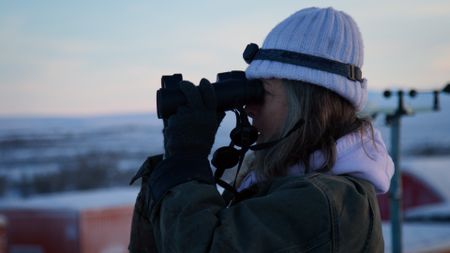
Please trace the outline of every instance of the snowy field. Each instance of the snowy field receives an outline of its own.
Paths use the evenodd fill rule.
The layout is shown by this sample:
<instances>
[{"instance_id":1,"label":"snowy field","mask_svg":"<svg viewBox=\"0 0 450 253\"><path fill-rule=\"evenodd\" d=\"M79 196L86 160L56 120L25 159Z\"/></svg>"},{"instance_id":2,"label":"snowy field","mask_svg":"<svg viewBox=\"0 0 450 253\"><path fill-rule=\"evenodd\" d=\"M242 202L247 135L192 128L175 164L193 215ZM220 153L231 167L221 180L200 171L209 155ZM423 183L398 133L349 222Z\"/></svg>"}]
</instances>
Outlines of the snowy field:
<instances>
[{"instance_id":1,"label":"snowy field","mask_svg":"<svg viewBox=\"0 0 450 253\"><path fill-rule=\"evenodd\" d=\"M147 114L103 116L99 117L73 118L18 118L0 119L0 174L13 180L18 179L25 175L31 175L37 173L46 173L56 171L83 155L94 154L100 156L114 156L118 161L118 167L123 170L136 170L147 156L163 152L162 122L152 113ZM223 126L219 131L214 148L228 144L228 133L234 123L230 114L223 122Z\"/></svg>"},{"instance_id":2,"label":"snowy field","mask_svg":"<svg viewBox=\"0 0 450 253\"><path fill-rule=\"evenodd\" d=\"M84 155L114 157L119 168L125 170L133 170L137 169L146 156L162 152L162 121L158 119L154 113L142 114L100 116L96 117L20 118L0 118L0 176L5 176L9 179L14 180L30 174L56 171L67 166ZM403 118L402 123L401 142L403 155L402 159L406 161L412 158L416 161L422 156L450 156L450 96L442 95L441 100L442 111L421 113ZM234 124L234 115L228 113L219 130L213 150L229 143L228 135ZM379 94L371 93L369 97L369 108L377 107L382 108L392 108L395 103L395 99L386 100ZM375 125L380 128L388 146L390 142L390 130L385 124L385 115L378 115L375 121ZM416 107L431 107L432 101L431 96L419 97L413 100L406 99L407 103L412 104Z\"/></svg>"}]
</instances>

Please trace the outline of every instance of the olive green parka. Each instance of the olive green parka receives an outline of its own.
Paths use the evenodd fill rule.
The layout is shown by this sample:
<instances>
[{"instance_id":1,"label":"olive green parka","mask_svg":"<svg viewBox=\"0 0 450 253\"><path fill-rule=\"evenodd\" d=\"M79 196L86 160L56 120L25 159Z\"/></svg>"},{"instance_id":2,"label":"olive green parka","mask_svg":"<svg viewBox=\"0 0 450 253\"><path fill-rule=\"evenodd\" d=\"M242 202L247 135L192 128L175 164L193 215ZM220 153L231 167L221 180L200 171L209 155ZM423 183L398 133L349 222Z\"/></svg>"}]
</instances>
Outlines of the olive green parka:
<instances>
[{"instance_id":1,"label":"olive green parka","mask_svg":"<svg viewBox=\"0 0 450 253\"><path fill-rule=\"evenodd\" d=\"M379 211L373 186L367 181L344 175L334 176L316 173L302 176L288 176L258 183L241 192L231 203L227 203L213 184L196 180L188 181L170 188L158 202L152 200L148 183L148 173L144 169L142 173L142 187L137 200L133 217L132 228L129 249L131 253L152 252L193 252L197 253L210 252L341 252L383 252L384 248Z\"/></svg>"}]
</instances>

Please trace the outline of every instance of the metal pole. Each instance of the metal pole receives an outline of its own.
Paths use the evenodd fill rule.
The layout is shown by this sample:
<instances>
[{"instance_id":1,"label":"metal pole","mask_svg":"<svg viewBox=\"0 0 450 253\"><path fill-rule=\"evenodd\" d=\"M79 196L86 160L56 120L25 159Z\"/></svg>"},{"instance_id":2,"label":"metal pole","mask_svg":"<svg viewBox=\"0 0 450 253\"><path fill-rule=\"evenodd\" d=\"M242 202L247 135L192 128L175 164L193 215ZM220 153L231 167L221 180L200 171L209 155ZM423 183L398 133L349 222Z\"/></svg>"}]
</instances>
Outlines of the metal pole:
<instances>
[{"instance_id":1,"label":"metal pole","mask_svg":"<svg viewBox=\"0 0 450 253\"><path fill-rule=\"evenodd\" d=\"M403 102L403 92L399 90L398 95L399 102L397 110L391 117L391 154L395 167L395 171L392 180L391 180L390 197L391 204L390 207L392 238L392 253L402 253L402 201L401 203L402 195L402 187L400 165L400 137L401 117L406 114L405 111L406 111Z\"/></svg>"},{"instance_id":2,"label":"metal pole","mask_svg":"<svg viewBox=\"0 0 450 253\"><path fill-rule=\"evenodd\" d=\"M404 92L400 90L397 94L398 96L398 107L394 113L386 115L387 124L391 126L391 154L395 167L394 174L391 181L391 185L389 193L390 199L391 232L392 244L392 253L402 253L402 224L403 220L402 203L402 188L400 164L400 139L401 117L405 115L412 115L413 111L406 108L403 100ZM433 110L437 112L440 108L439 99L439 92L450 93L450 82L441 90L433 91ZM384 96L387 98L391 96L391 92L388 90L384 92ZM411 89L410 94L411 97L415 97L417 92Z\"/></svg>"}]
</instances>

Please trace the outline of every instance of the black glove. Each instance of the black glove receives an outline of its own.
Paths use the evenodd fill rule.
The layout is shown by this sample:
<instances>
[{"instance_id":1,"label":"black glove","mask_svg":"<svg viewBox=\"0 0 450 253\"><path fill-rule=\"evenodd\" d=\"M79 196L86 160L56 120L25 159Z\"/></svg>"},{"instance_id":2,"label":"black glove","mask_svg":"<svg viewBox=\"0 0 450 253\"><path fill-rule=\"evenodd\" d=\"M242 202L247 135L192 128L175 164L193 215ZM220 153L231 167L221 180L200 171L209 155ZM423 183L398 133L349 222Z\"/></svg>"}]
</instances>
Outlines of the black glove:
<instances>
[{"instance_id":1,"label":"black glove","mask_svg":"<svg viewBox=\"0 0 450 253\"><path fill-rule=\"evenodd\" d=\"M191 83L184 81L180 83L180 88L187 99L187 104L178 108L177 113L169 118L167 126L164 130L165 159L157 165L152 173L149 182L149 188L154 204L158 202L170 188L183 183L194 180L204 183L214 184L214 180L208 159L208 155L212 147L217 129L225 114L224 112L217 112L217 101L214 88L207 79L202 79L198 88Z\"/></svg>"},{"instance_id":2,"label":"black glove","mask_svg":"<svg viewBox=\"0 0 450 253\"><path fill-rule=\"evenodd\" d=\"M165 158L177 156L207 157L212 147L218 127L225 114L224 112L217 112L217 101L214 88L207 79L202 79L197 89L192 83L185 81L180 82L180 89L187 99L187 104L178 108L177 113L169 118L167 127L163 130L164 134Z\"/></svg>"}]
</instances>

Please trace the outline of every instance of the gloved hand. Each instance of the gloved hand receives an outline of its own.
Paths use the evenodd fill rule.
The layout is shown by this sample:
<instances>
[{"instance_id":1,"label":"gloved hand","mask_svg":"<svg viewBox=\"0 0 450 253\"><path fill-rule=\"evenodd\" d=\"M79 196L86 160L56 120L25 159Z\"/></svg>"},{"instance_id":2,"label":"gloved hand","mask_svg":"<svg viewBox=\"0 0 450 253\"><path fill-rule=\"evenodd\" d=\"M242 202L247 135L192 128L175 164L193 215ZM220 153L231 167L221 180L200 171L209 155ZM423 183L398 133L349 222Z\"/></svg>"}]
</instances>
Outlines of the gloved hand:
<instances>
[{"instance_id":1,"label":"gloved hand","mask_svg":"<svg viewBox=\"0 0 450 253\"><path fill-rule=\"evenodd\" d=\"M168 120L167 127L163 130L164 134L165 158L176 156L207 157L209 154L213 144L217 130L225 114L224 112L217 112L217 101L214 88L207 79L202 79L197 89L192 83L185 81L180 82L180 89L187 99L187 104L178 108L177 113L171 116Z\"/></svg>"}]
</instances>

